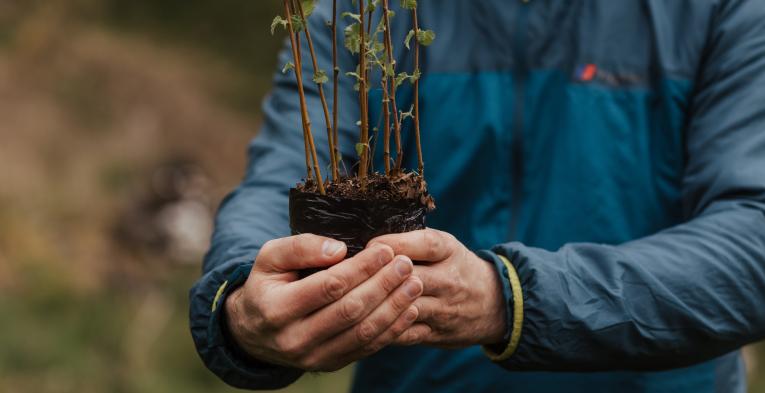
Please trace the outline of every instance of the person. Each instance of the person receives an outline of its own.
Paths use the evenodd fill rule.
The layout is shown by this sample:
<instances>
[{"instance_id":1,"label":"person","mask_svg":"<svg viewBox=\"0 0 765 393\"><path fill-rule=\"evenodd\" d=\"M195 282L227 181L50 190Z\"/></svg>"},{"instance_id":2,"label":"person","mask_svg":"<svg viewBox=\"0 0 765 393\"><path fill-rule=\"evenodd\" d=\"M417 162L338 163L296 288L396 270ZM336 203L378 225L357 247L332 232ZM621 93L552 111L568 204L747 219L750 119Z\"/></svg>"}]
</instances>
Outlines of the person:
<instances>
[{"instance_id":1,"label":"person","mask_svg":"<svg viewBox=\"0 0 765 393\"><path fill-rule=\"evenodd\" d=\"M332 371L356 361L353 392L746 392L746 380L739 348L765 336L765 5L756 0L618 1L420 0L420 27L435 30L438 39L423 52L420 93L422 134L427 181L439 207L428 218L429 229L375 238L362 253L346 260L344 244L310 234L288 236L288 189L305 175L298 97L293 75L277 73L273 90L264 103L264 126L250 146L247 172L242 184L222 202L203 275L191 291L190 324L196 346L206 365L227 383L240 388L271 389L287 386L307 371ZM342 78L339 88L341 148L345 163L353 163L358 103L351 78ZM321 1L310 21L321 68L331 69L331 37L323 23L331 18L331 2ZM394 6L393 41L402 43L413 22L408 13ZM316 85L306 86L313 125L324 124ZM401 70L411 67L412 53L400 44L394 55ZM405 129L407 164L415 163L411 129ZM327 164L326 139L319 128L314 135ZM300 280L297 270L310 267L328 268ZM351 53L339 58L343 71L356 67ZM412 90L402 87L399 107L408 108ZM370 120L379 118L379 110L370 105ZM353 11L350 0L338 12ZM314 72L306 60L304 75ZM290 60L285 49L280 62Z\"/></svg>"}]
</instances>

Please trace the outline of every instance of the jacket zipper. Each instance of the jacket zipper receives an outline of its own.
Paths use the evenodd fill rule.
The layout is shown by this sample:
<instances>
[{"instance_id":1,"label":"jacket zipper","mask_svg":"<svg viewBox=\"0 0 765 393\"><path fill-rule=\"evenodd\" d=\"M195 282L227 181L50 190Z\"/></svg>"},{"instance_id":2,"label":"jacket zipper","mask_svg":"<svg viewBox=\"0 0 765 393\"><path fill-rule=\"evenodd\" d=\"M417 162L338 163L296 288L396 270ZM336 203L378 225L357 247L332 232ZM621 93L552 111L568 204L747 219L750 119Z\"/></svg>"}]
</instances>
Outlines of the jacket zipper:
<instances>
[{"instance_id":1,"label":"jacket zipper","mask_svg":"<svg viewBox=\"0 0 765 393\"><path fill-rule=\"evenodd\" d=\"M521 204L523 169L523 141L526 81L528 72L525 53L525 42L526 26L529 0L522 0L515 23L515 33L513 39L513 49L515 76L513 86L514 106L512 127L511 150L512 157L511 184L513 193L511 197L510 240L516 240Z\"/></svg>"}]
</instances>

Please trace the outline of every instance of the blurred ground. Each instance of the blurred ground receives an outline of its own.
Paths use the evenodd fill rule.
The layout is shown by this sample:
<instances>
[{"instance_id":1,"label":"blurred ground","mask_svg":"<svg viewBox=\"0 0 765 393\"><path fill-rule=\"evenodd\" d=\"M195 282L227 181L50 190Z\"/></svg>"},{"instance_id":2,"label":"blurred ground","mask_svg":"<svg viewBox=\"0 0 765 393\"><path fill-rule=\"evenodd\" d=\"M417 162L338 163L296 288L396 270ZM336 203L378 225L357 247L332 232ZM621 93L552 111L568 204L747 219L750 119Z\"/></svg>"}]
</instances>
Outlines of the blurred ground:
<instances>
[{"instance_id":1,"label":"blurred ground","mask_svg":"<svg viewBox=\"0 0 765 393\"><path fill-rule=\"evenodd\" d=\"M260 99L267 89L278 43L267 33L273 7L266 2L142 1L5 1L0 1L0 294L0 392L233 392L204 369L195 352L187 328L187 290L199 273L199 263L207 242L212 211L224 194L236 185L243 171L246 144L258 128ZM289 392L345 391L349 371L331 376L307 376Z\"/></svg>"},{"instance_id":2,"label":"blurred ground","mask_svg":"<svg viewBox=\"0 0 765 393\"><path fill-rule=\"evenodd\" d=\"M260 99L267 91L279 42L271 38L267 29L278 2L179 0L0 0L0 316L0 389L4 392L233 392L204 369L193 348L186 321L188 288L198 275L213 210L221 197L237 183L243 171L246 144L258 128ZM345 392L350 370L331 375L306 376L288 392ZM765 392L764 364L752 368L752 392Z\"/></svg>"}]
</instances>

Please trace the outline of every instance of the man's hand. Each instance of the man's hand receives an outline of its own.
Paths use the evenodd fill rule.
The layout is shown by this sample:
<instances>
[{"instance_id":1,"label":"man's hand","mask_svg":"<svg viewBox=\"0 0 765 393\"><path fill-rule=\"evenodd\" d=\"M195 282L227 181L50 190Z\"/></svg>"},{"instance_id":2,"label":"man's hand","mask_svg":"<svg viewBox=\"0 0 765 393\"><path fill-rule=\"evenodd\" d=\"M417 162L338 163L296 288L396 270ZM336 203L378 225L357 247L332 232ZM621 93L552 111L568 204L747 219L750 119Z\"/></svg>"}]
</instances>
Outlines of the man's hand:
<instances>
[{"instance_id":1,"label":"man's hand","mask_svg":"<svg viewBox=\"0 0 765 393\"><path fill-rule=\"evenodd\" d=\"M412 304L423 292L422 281L412 276L413 268L411 260L403 255L395 257L391 247L381 244L367 248L352 258L345 260L346 248L342 242L313 235L305 234L271 241L264 245L246 282L226 299L225 311L229 329L237 344L253 357L271 363L313 371L334 371L371 354L390 344L416 321L418 310ZM300 280L297 271L301 269L332 266Z\"/></svg>"},{"instance_id":2,"label":"man's hand","mask_svg":"<svg viewBox=\"0 0 765 393\"><path fill-rule=\"evenodd\" d=\"M431 229L427 229L408 233L385 235L374 239L368 244L369 249L384 244L392 247L396 254L405 255L417 262L414 274L422 279L424 284L424 295L413 303L419 311L418 321L396 340L396 344L409 345L420 343L449 348L461 347L479 344L495 344L501 342L507 327L506 313L501 290L501 284L493 266L470 251L451 234Z\"/></svg>"}]
</instances>

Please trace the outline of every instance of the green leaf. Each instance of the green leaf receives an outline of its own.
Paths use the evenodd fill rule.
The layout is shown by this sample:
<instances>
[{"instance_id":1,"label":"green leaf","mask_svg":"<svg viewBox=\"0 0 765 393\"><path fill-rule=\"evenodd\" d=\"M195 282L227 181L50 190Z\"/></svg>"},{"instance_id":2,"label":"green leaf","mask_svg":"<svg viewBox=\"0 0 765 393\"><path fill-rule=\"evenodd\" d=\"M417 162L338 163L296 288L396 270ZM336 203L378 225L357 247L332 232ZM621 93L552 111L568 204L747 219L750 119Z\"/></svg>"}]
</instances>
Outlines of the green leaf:
<instances>
[{"instance_id":1,"label":"green leaf","mask_svg":"<svg viewBox=\"0 0 765 393\"><path fill-rule=\"evenodd\" d=\"M360 32L360 26L358 23L354 23L344 28L344 46L353 54L358 54L360 50L361 43Z\"/></svg>"},{"instance_id":2,"label":"green leaf","mask_svg":"<svg viewBox=\"0 0 765 393\"><path fill-rule=\"evenodd\" d=\"M409 49L410 49L410 43L411 39L415 36L415 32L414 30L410 30L407 35L404 43L406 48Z\"/></svg>"},{"instance_id":3,"label":"green leaf","mask_svg":"<svg viewBox=\"0 0 765 393\"><path fill-rule=\"evenodd\" d=\"M394 75L395 73L394 66L394 62L392 63L387 63L385 64L383 69L386 77L390 77Z\"/></svg>"},{"instance_id":4,"label":"green leaf","mask_svg":"<svg viewBox=\"0 0 765 393\"><path fill-rule=\"evenodd\" d=\"M314 12L316 4L316 0L302 0L301 3L304 15L306 18L308 17Z\"/></svg>"},{"instance_id":5,"label":"green leaf","mask_svg":"<svg viewBox=\"0 0 765 393\"><path fill-rule=\"evenodd\" d=\"M283 66L282 71L282 73L285 74L291 70L294 70L295 67L293 63L292 62L288 62Z\"/></svg>"},{"instance_id":6,"label":"green leaf","mask_svg":"<svg viewBox=\"0 0 765 393\"><path fill-rule=\"evenodd\" d=\"M276 16L273 20L271 24L271 34L274 35L277 27L281 27L286 29L288 24L287 20L280 16Z\"/></svg>"},{"instance_id":7,"label":"green leaf","mask_svg":"<svg viewBox=\"0 0 765 393\"><path fill-rule=\"evenodd\" d=\"M397 74L394 80L395 82L395 86L398 87L403 84L403 82L407 79L408 75L407 74L402 72L402 73Z\"/></svg>"},{"instance_id":8,"label":"green leaf","mask_svg":"<svg viewBox=\"0 0 765 393\"><path fill-rule=\"evenodd\" d=\"M432 44L432 43L435 39L435 33L431 30L425 30L419 29L417 32L416 37L417 35L417 40L420 44L424 46L428 46Z\"/></svg>"},{"instance_id":9,"label":"green leaf","mask_svg":"<svg viewBox=\"0 0 765 393\"><path fill-rule=\"evenodd\" d=\"M356 152L359 157L361 157L365 150L367 145L363 143L356 143L355 148Z\"/></svg>"},{"instance_id":10,"label":"green leaf","mask_svg":"<svg viewBox=\"0 0 765 393\"><path fill-rule=\"evenodd\" d=\"M401 0L400 2L401 8L411 10L416 8L417 6L417 0Z\"/></svg>"},{"instance_id":11,"label":"green leaf","mask_svg":"<svg viewBox=\"0 0 765 393\"><path fill-rule=\"evenodd\" d=\"M291 15L291 20L293 27L293 29L295 33L300 32L303 30L303 24L302 20L299 15Z\"/></svg>"},{"instance_id":12,"label":"green leaf","mask_svg":"<svg viewBox=\"0 0 765 393\"><path fill-rule=\"evenodd\" d=\"M313 77L313 81L318 84L322 84L326 83L330 80L329 79L325 71L320 69L319 70L315 72Z\"/></svg>"},{"instance_id":13,"label":"green leaf","mask_svg":"<svg viewBox=\"0 0 765 393\"><path fill-rule=\"evenodd\" d=\"M341 18L350 18L359 23L361 22L361 18L359 14L355 14L350 12L345 12L341 13Z\"/></svg>"}]
</instances>

